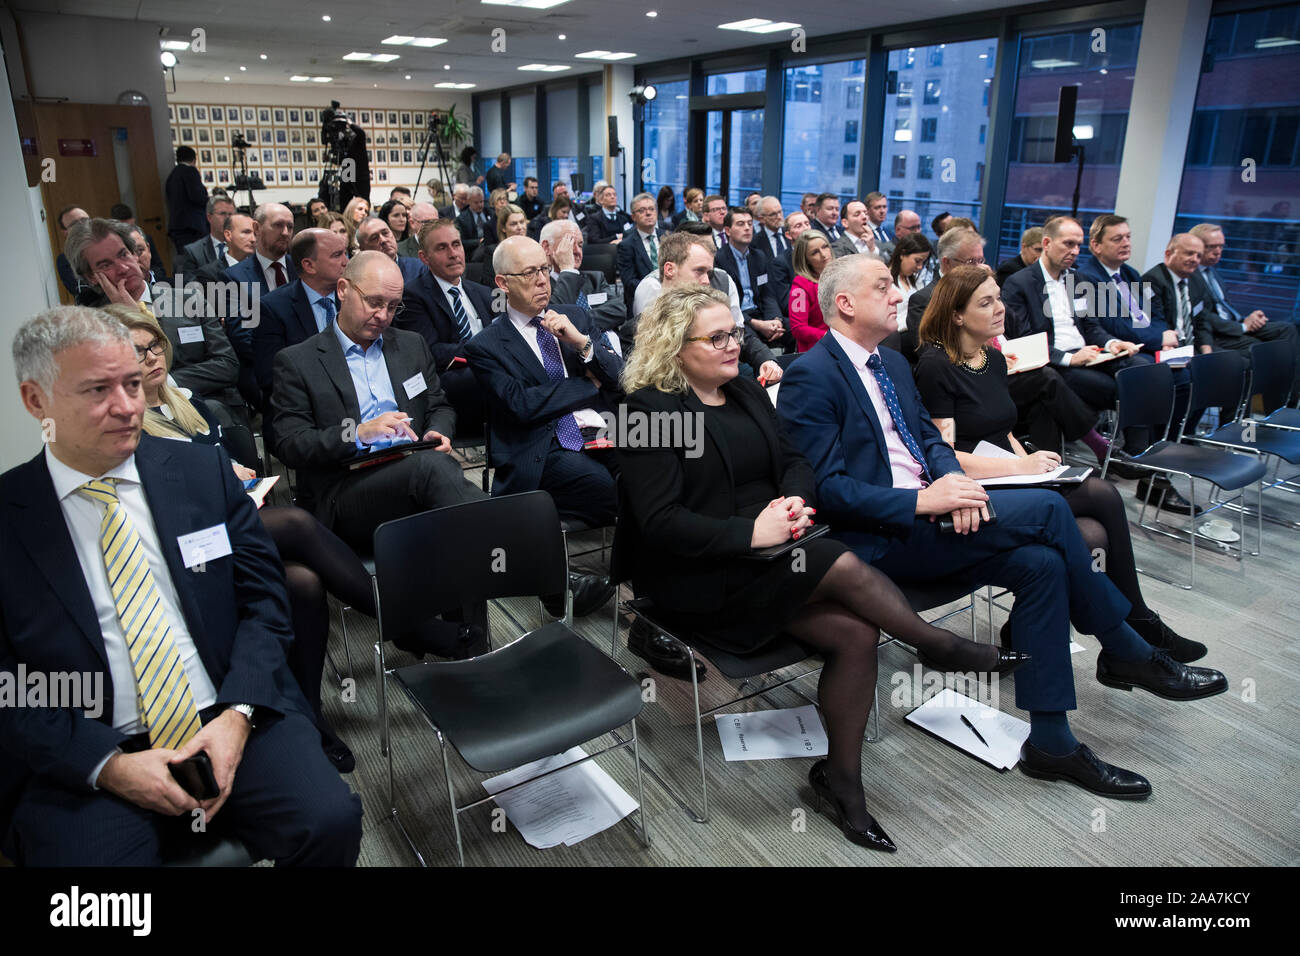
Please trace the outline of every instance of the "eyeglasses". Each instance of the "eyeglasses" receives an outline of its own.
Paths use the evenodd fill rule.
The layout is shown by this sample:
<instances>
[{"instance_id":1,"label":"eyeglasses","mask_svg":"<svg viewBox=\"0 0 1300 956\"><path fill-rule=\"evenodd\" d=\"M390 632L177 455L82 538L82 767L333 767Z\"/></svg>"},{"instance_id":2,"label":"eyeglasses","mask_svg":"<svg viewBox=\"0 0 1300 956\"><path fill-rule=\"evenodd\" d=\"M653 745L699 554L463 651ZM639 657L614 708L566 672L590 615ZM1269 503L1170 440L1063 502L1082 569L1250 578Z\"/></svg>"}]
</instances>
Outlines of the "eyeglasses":
<instances>
[{"instance_id":1,"label":"eyeglasses","mask_svg":"<svg viewBox=\"0 0 1300 956\"><path fill-rule=\"evenodd\" d=\"M685 342L710 342L715 350L724 350L731 344L739 345L743 341L744 332L739 326L729 331L720 331L707 336L688 337Z\"/></svg>"},{"instance_id":2,"label":"eyeglasses","mask_svg":"<svg viewBox=\"0 0 1300 956\"><path fill-rule=\"evenodd\" d=\"M497 273L503 276L521 278L527 283L531 283L536 282L539 277L545 275L549 277L549 266L534 266L520 272L514 273Z\"/></svg>"},{"instance_id":3,"label":"eyeglasses","mask_svg":"<svg viewBox=\"0 0 1300 956\"><path fill-rule=\"evenodd\" d=\"M388 302L381 296L375 296L367 295L358 284L352 283L360 295L366 307L372 311L385 310L390 318L394 318L403 311L404 307L402 301Z\"/></svg>"},{"instance_id":4,"label":"eyeglasses","mask_svg":"<svg viewBox=\"0 0 1300 956\"><path fill-rule=\"evenodd\" d=\"M164 345L156 341L148 347L135 346L138 361L142 364L146 361L146 356L151 353L156 357L162 357L165 353Z\"/></svg>"},{"instance_id":5,"label":"eyeglasses","mask_svg":"<svg viewBox=\"0 0 1300 956\"><path fill-rule=\"evenodd\" d=\"M973 266L985 265L985 258L981 256L968 259L959 259L953 260L955 264Z\"/></svg>"}]
</instances>

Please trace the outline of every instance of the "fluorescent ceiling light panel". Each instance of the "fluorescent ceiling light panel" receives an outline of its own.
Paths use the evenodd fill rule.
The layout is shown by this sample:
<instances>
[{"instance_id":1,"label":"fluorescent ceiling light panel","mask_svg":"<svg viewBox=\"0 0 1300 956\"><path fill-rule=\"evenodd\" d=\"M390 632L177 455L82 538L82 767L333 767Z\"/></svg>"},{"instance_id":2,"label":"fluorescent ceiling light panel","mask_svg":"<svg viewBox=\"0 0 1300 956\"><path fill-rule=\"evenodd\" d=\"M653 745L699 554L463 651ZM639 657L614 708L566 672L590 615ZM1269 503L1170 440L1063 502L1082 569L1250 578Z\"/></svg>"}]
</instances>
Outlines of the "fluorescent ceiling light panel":
<instances>
[{"instance_id":1,"label":"fluorescent ceiling light panel","mask_svg":"<svg viewBox=\"0 0 1300 956\"><path fill-rule=\"evenodd\" d=\"M333 77L325 76L315 76L311 78L311 82L322 83L328 83L333 81Z\"/></svg>"},{"instance_id":2,"label":"fluorescent ceiling light panel","mask_svg":"<svg viewBox=\"0 0 1300 956\"><path fill-rule=\"evenodd\" d=\"M1254 42L1255 49L1264 49L1289 46L1292 45L1300 45L1300 40L1280 36L1260 38Z\"/></svg>"},{"instance_id":3,"label":"fluorescent ceiling light panel","mask_svg":"<svg viewBox=\"0 0 1300 956\"><path fill-rule=\"evenodd\" d=\"M447 42L447 38L427 37L417 37L401 35L393 35L381 41L382 44L393 45L407 45L426 48L440 45Z\"/></svg>"},{"instance_id":4,"label":"fluorescent ceiling light panel","mask_svg":"<svg viewBox=\"0 0 1300 956\"><path fill-rule=\"evenodd\" d=\"M624 52L614 52L603 50L594 50L576 54L574 58L593 59L598 59L608 61L615 61L635 57L637 54Z\"/></svg>"},{"instance_id":5,"label":"fluorescent ceiling light panel","mask_svg":"<svg viewBox=\"0 0 1300 956\"><path fill-rule=\"evenodd\" d=\"M176 51L189 50L191 45L189 41L175 40L164 40L161 44L161 49Z\"/></svg>"},{"instance_id":6,"label":"fluorescent ceiling light panel","mask_svg":"<svg viewBox=\"0 0 1300 956\"><path fill-rule=\"evenodd\" d=\"M1050 69L1070 67L1075 67L1081 65L1076 61L1069 61L1056 58L1048 58L1050 59L1035 60L1031 61L1031 67L1035 69Z\"/></svg>"},{"instance_id":7,"label":"fluorescent ceiling light panel","mask_svg":"<svg viewBox=\"0 0 1300 956\"><path fill-rule=\"evenodd\" d=\"M570 69L570 66L566 65L533 63L518 67L518 71L551 72L558 72Z\"/></svg>"},{"instance_id":8,"label":"fluorescent ceiling light panel","mask_svg":"<svg viewBox=\"0 0 1300 956\"><path fill-rule=\"evenodd\" d=\"M718 29L734 30L762 34L778 32L798 28L800 24L792 22L775 22L762 18L752 18L719 25Z\"/></svg>"},{"instance_id":9,"label":"fluorescent ceiling light panel","mask_svg":"<svg viewBox=\"0 0 1300 956\"><path fill-rule=\"evenodd\" d=\"M353 61L390 62L401 57L397 54L377 54L365 52L357 52L355 51L343 56L343 60Z\"/></svg>"},{"instance_id":10,"label":"fluorescent ceiling light panel","mask_svg":"<svg viewBox=\"0 0 1300 956\"><path fill-rule=\"evenodd\" d=\"M548 9L569 1L567 0L481 0L481 3L488 5L501 5L531 9Z\"/></svg>"},{"instance_id":11,"label":"fluorescent ceiling light panel","mask_svg":"<svg viewBox=\"0 0 1300 956\"><path fill-rule=\"evenodd\" d=\"M451 89L468 89L475 88L477 84L471 83L445 82L441 82L436 84L435 83L435 88Z\"/></svg>"}]
</instances>

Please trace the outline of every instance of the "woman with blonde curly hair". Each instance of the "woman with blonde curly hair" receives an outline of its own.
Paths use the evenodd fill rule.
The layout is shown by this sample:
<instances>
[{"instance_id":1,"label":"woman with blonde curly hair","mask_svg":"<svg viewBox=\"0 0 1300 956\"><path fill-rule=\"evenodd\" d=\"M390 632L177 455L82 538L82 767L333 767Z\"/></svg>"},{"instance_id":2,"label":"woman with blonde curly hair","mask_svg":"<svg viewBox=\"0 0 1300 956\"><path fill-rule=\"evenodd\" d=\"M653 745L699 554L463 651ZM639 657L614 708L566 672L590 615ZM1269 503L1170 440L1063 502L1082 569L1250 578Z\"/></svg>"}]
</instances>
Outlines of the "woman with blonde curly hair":
<instances>
[{"instance_id":1,"label":"woman with blonde curly hair","mask_svg":"<svg viewBox=\"0 0 1300 956\"><path fill-rule=\"evenodd\" d=\"M817 797L829 803L846 838L859 845L892 852L895 846L866 809L861 776L862 743L876 682L876 645L881 628L917 648L944 669L1009 671L1021 657L960 638L920 620L898 588L881 572L859 560L845 545L828 536L809 538L788 555L756 561L753 552L803 538L814 523L815 472L785 436L763 388L737 374L741 337L724 294L707 287L666 289L643 314L623 376L629 422L677 422L681 442L648 441L619 449L623 498L618 532L620 553L631 555L630 576L638 596L650 598L664 620L733 652L751 652L781 634L791 635L825 657L818 690L829 739L828 758L812 766L809 778Z\"/></svg>"}]
</instances>

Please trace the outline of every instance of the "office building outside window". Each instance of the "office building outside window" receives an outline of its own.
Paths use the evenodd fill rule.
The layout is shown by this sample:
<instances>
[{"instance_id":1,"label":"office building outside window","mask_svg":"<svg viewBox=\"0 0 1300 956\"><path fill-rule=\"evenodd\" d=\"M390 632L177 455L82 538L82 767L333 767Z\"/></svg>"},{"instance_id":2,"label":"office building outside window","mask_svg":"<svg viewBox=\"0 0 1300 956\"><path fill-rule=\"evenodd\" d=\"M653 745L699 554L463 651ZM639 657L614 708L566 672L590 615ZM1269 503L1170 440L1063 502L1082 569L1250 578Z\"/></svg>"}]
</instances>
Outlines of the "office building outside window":
<instances>
[{"instance_id":1,"label":"office building outside window","mask_svg":"<svg viewBox=\"0 0 1300 956\"><path fill-rule=\"evenodd\" d=\"M683 193L688 184L688 80L656 83L657 97L644 106L643 139L643 155L646 161L641 168L642 189L656 195L664 184L674 189L678 211L682 208Z\"/></svg>"},{"instance_id":2,"label":"office building outside window","mask_svg":"<svg viewBox=\"0 0 1300 956\"><path fill-rule=\"evenodd\" d=\"M844 149L858 145L865 80L865 60L851 60L791 67L784 71L785 118L781 173L781 202L787 212L797 208L803 192L828 190L846 198L857 195L858 151Z\"/></svg>"}]
</instances>

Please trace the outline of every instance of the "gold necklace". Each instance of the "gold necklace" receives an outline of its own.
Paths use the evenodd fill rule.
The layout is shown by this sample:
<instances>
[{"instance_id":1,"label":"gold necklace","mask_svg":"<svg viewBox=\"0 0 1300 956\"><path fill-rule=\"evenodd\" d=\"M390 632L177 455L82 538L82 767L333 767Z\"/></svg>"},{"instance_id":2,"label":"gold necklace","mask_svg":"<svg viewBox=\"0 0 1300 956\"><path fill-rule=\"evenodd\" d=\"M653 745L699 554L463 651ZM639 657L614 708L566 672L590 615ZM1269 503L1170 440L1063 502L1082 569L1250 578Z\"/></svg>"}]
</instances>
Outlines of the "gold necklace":
<instances>
[{"instance_id":1,"label":"gold necklace","mask_svg":"<svg viewBox=\"0 0 1300 956\"><path fill-rule=\"evenodd\" d=\"M971 362L963 358L960 364L973 373L978 374L983 374L988 368L988 360L987 351L985 346L980 346L980 354L981 362L978 366L971 364Z\"/></svg>"}]
</instances>

